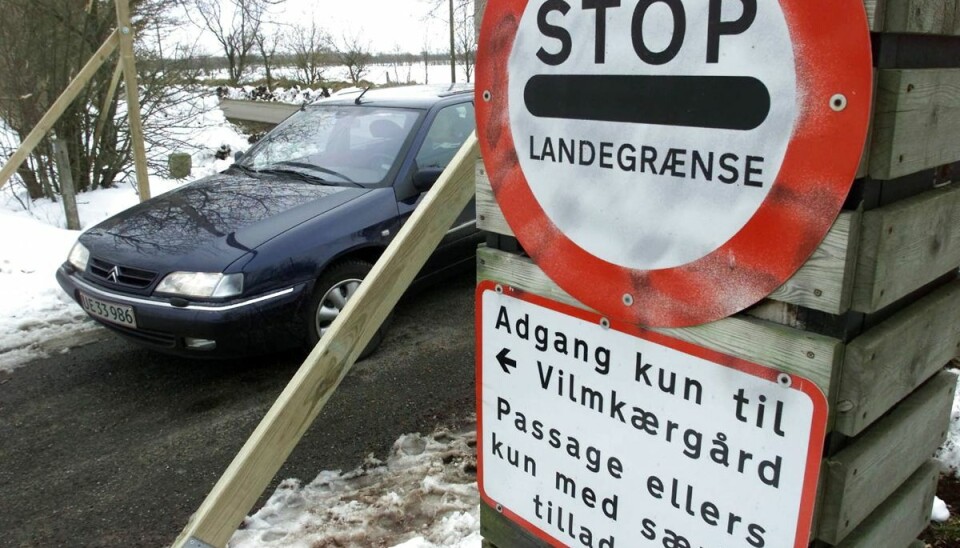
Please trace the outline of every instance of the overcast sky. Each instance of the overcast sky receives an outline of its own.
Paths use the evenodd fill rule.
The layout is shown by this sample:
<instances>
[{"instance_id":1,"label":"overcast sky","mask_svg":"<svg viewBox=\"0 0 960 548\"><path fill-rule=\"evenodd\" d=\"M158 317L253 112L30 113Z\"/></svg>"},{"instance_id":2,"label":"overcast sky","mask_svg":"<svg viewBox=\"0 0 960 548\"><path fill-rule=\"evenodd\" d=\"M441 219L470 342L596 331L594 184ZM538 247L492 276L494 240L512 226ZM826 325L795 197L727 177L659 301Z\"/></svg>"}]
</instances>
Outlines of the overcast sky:
<instances>
[{"instance_id":1,"label":"overcast sky","mask_svg":"<svg viewBox=\"0 0 960 548\"><path fill-rule=\"evenodd\" d=\"M405 51L420 52L427 45L431 51L443 51L448 42L445 23L428 17L433 0L286 0L285 4L273 9L272 19L279 23L294 24L307 24L313 16L324 29L335 37L359 35L368 42L374 52L391 52L397 44ZM211 37L200 35L196 27L190 27L170 38L177 41L196 42L209 54L222 54Z\"/></svg>"}]
</instances>

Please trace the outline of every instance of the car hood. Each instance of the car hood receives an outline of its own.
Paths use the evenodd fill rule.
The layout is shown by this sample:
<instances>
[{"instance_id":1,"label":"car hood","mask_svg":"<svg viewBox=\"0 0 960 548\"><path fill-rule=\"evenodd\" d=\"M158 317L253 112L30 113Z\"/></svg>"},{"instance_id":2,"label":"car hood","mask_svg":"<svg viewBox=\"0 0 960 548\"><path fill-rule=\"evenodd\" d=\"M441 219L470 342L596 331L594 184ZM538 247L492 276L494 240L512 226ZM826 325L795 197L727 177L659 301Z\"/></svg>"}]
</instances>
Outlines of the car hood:
<instances>
[{"instance_id":1,"label":"car hood","mask_svg":"<svg viewBox=\"0 0 960 548\"><path fill-rule=\"evenodd\" d=\"M199 271L220 271L239 258L274 237L316 216L331 210L366 193L367 189L311 184L294 176L252 175L230 172L209 177L149 200L108 219L86 232L80 241L88 247L93 257L113 263L160 271L182 270Z\"/></svg>"}]
</instances>

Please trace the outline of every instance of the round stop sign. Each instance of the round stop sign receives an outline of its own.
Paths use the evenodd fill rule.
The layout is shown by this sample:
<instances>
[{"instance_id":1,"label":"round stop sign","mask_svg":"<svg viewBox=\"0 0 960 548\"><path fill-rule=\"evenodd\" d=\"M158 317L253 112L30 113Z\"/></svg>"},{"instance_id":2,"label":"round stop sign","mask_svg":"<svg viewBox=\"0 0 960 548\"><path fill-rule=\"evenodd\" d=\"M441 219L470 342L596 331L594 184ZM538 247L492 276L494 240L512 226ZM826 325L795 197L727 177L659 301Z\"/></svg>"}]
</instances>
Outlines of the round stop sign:
<instances>
[{"instance_id":1,"label":"round stop sign","mask_svg":"<svg viewBox=\"0 0 960 548\"><path fill-rule=\"evenodd\" d=\"M493 190L509 225L532 258L560 287L585 304L614 318L650 326L689 326L723 318L759 301L788 279L812 253L831 226L851 186L866 139L872 88L870 38L861 0L489 0L482 26L476 73L478 136Z\"/></svg>"}]
</instances>

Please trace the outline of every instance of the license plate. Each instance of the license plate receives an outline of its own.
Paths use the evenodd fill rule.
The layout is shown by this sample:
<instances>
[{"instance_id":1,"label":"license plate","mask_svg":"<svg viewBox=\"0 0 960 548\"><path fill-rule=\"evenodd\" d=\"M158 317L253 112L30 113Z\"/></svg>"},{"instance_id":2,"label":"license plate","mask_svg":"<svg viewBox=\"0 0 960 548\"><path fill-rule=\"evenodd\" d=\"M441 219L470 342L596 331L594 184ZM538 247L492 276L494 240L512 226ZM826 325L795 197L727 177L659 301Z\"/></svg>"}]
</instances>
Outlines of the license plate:
<instances>
[{"instance_id":1,"label":"license plate","mask_svg":"<svg viewBox=\"0 0 960 548\"><path fill-rule=\"evenodd\" d=\"M91 315L109 322L134 328L137 328L136 318L132 307L106 302L93 298L80 292L82 307Z\"/></svg>"}]
</instances>

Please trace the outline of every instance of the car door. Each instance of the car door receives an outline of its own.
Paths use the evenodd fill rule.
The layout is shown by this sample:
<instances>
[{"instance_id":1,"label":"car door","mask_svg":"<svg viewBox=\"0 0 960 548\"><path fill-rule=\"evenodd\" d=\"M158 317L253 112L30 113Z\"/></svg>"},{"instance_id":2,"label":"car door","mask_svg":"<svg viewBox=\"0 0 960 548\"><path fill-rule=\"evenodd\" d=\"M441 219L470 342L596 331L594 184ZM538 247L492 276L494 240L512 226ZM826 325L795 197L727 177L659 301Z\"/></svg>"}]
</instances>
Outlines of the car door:
<instances>
[{"instance_id":1,"label":"car door","mask_svg":"<svg viewBox=\"0 0 960 548\"><path fill-rule=\"evenodd\" d=\"M448 106L438 111L415 158L417 170L432 167L445 169L475 127L474 106L471 101ZM459 215L444 239L441 245L459 240L475 232L475 203L472 199L465 209Z\"/></svg>"},{"instance_id":2,"label":"car door","mask_svg":"<svg viewBox=\"0 0 960 548\"><path fill-rule=\"evenodd\" d=\"M412 172L426 168L446 168L475 127L474 106L472 102L462 102L440 108L432 118L428 120L429 127L425 130L423 140L415 149ZM472 259L481 237L476 228L475 213L475 201L471 200L469 204L461 211L440 243L437 249L424 271L437 270L458 262ZM421 194L399 202L401 218L405 221L423 198Z\"/></svg>"}]
</instances>

